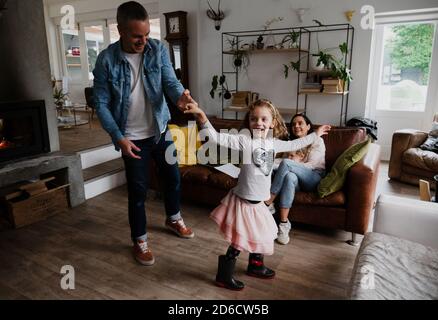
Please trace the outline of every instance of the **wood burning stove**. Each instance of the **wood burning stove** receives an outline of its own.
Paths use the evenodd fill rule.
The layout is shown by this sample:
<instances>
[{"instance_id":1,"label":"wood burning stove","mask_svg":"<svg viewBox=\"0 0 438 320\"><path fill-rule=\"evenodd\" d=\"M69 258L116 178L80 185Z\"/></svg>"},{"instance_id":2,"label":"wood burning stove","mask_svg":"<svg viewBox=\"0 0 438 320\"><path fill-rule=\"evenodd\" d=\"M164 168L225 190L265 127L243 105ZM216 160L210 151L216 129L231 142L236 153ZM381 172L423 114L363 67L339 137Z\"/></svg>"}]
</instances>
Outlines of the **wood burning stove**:
<instances>
[{"instance_id":1,"label":"wood burning stove","mask_svg":"<svg viewBox=\"0 0 438 320\"><path fill-rule=\"evenodd\" d=\"M24 101L20 102L0 102L0 163L34 155L50 152L50 147L45 105L44 101Z\"/></svg>"}]
</instances>

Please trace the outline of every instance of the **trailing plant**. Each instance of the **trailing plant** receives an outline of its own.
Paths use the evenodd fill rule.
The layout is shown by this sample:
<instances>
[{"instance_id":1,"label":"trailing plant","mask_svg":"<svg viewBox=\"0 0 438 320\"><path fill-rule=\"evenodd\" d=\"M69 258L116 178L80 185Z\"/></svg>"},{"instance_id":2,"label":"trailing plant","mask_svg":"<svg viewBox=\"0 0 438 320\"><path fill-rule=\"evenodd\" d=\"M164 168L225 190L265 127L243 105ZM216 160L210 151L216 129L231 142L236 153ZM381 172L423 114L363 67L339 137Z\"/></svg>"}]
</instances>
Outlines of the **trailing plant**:
<instances>
[{"instance_id":1,"label":"trailing plant","mask_svg":"<svg viewBox=\"0 0 438 320\"><path fill-rule=\"evenodd\" d=\"M213 100L215 97L215 92L219 90L218 96L221 97L223 93L224 99L228 100L232 97L231 93L228 88L225 75L220 76L216 75L215 74L212 78L212 82L211 84L212 88L210 92L210 95Z\"/></svg>"}]
</instances>

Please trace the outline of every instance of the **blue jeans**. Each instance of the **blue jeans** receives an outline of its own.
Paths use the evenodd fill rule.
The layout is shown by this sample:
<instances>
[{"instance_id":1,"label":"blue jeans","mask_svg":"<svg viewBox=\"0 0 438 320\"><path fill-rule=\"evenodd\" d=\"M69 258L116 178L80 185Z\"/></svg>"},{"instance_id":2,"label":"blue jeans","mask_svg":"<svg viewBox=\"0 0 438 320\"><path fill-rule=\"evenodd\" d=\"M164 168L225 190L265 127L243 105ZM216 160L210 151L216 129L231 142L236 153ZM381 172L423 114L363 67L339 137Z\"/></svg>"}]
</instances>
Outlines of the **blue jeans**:
<instances>
[{"instance_id":1,"label":"blue jeans","mask_svg":"<svg viewBox=\"0 0 438 320\"><path fill-rule=\"evenodd\" d=\"M312 170L299 163L289 159L284 159L281 163L275 175L271 188L271 194L280 195L280 200L279 202L280 208L291 208L294 198L296 192L301 190L303 191L310 192L316 190L317 185L325 174L325 170Z\"/></svg>"},{"instance_id":2,"label":"blue jeans","mask_svg":"<svg viewBox=\"0 0 438 320\"><path fill-rule=\"evenodd\" d=\"M150 162L151 158L153 158L159 170L159 175L160 179L164 184L164 197L165 209L167 217L171 217L180 213L180 202L181 184L178 163L172 164L168 164L165 158L166 148L173 148L175 155L176 151L173 141L165 141L166 132L162 134L158 143L154 143L154 137L142 140L132 142L142 150L138 152L133 151L136 155L141 156L141 160L123 156L126 174L128 191L128 202L129 222L131 230L131 236L133 240L146 236L146 230L147 222L144 203L145 203L147 192L149 186Z\"/></svg>"}]
</instances>

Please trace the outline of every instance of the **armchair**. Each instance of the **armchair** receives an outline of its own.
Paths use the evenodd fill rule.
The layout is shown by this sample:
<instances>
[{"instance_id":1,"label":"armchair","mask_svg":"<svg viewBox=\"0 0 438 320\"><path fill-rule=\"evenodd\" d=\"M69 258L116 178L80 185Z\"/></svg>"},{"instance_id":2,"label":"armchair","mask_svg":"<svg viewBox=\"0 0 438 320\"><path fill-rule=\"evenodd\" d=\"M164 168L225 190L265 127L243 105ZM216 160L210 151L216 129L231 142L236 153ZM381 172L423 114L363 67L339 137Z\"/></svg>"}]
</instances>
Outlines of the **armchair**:
<instances>
[{"instance_id":1,"label":"armchair","mask_svg":"<svg viewBox=\"0 0 438 320\"><path fill-rule=\"evenodd\" d=\"M352 299L371 299L375 300L388 299L438 299L438 203L422 201L381 194L377 202L374 221L373 232L366 234L363 240L356 259L348 292L348 297Z\"/></svg>"},{"instance_id":2,"label":"armchair","mask_svg":"<svg viewBox=\"0 0 438 320\"><path fill-rule=\"evenodd\" d=\"M389 178L418 186L420 179L426 180L430 182L431 188L435 188L435 184L433 180L434 175L438 174L438 154L430 151L424 151L418 147L425 142L428 136L426 132L410 129L405 129L401 130L397 130L393 135L390 160L389 165Z\"/></svg>"}]
</instances>

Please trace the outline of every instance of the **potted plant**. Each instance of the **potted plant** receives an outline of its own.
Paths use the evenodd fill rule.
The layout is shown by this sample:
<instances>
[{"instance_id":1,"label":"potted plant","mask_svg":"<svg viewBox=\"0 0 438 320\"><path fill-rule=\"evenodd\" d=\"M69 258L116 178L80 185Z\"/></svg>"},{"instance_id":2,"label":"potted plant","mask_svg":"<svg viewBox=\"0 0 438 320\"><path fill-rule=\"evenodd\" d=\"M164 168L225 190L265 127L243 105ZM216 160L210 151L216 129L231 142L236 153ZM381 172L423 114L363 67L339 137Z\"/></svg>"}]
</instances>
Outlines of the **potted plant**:
<instances>
[{"instance_id":1,"label":"potted plant","mask_svg":"<svg viewBox=\"0 0 438 320\"><path fill-rule=\"evenodd\" d=\"M287 43L289 43L288 47L291 48L298 48L299 46L299 41L300 33L295 31L293 28L286 36L285 35L281 42L281 48L284 48L284 44Z\"/></svg>"},{"instance_id":2,"label":"potted plant","mask_svg":"<svg viewBox=\"0 0 438 320\"><path fill-rule=\"evenodd\" d=\"M326 68L332 77L337 78L343 81L343 87L347 83L352 80L350 69L344 64L345 58L348 53L347 43L344 42L337 47L340 51L343 56L339 59L334 55L328 52L337 48L332 48L320 50L315 54L309 54L304 56L299 60L290 62L289 65L284 65L284 72L285 78L287 78L290 70L300 71L301 61L305 58L311 56L317 58L316 66Z\"/></svg>"},{"instance_id":3,"label":"potted plant","mask_svg":"<svg viewBox=\"0 0 438 320\"><path fill-rule=\"evenodd\" d=\"M233 63L234 67L238 70L242 68L246 70L250 63L248 50L243 49L239 47L241 40L237 40L237 38L233 38L231 39L227 38L227 40L230 46L230 51L232 52L233 56L232 55Z\"/></svg>"},{"instance_id":4,"label":"potted plant","mask_svg":"<svg viewBox=\"0 0 438 320\"><path fill-rule=\"evenodd\" d=\"M221 97L223 93L223 98L227 100L231 99L232 95L228 88L225 75L220 76L216 75L215 74L212 78L212 88L210 92L210 96L211 96L213 100L215 97L215 92L219 90L219 92L218 96Z\"/></svg>"},{"instance_id":5,"label":"potted plant","mask_svg":"<svg viewBox=\"0 0 438 320\"><path fill-rule=\"evenodd\" d=\"M68 93L64 93L62 88L57 88L55 85L53 92L53 94L54 102L58 110L62 110L63 106L64 106L65 102L69 98Z\"/></svg>"}]
</instances>

